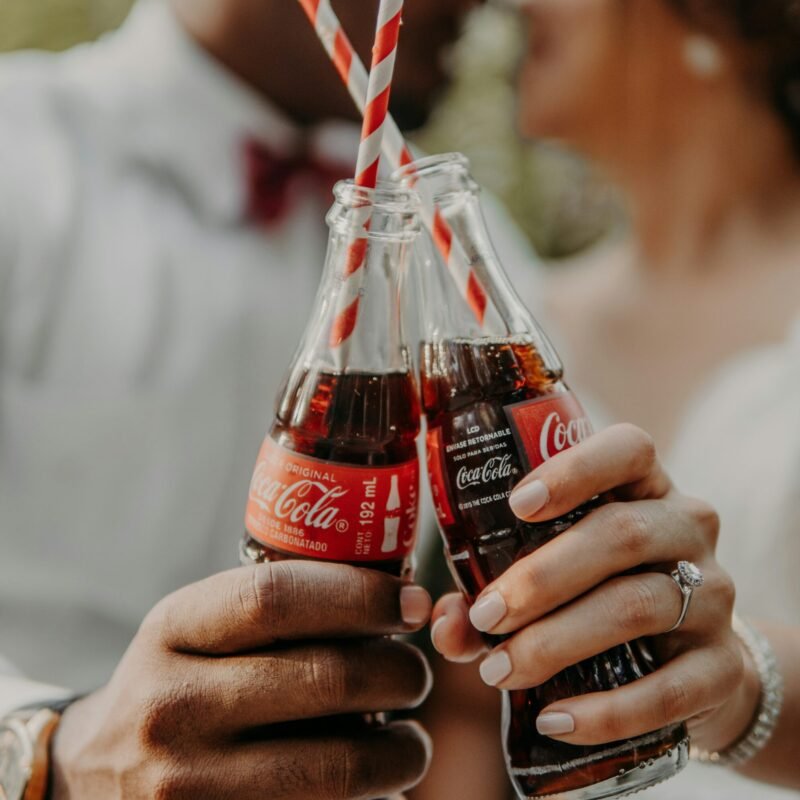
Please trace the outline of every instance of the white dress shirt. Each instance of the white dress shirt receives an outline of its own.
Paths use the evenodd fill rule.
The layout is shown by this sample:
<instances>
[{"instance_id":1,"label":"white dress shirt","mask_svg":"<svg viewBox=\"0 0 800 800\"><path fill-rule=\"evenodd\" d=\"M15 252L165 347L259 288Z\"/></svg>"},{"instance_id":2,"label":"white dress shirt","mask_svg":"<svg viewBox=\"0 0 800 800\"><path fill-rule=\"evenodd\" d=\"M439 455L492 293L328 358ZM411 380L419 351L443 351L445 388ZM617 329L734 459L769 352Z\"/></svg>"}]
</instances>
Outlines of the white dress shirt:
<instances>
[{"instance_id":1,"label":"white dress shirt","mask_svg":"<svg viewBox=\"0 0 800 800\"><path fill-rule=\"evenodd\" d=\"M319 280L327 237L323 218L331 199L310 186L297 186L291 214L278 225L263 228L247 220L242 144L252 136L279 151L291 149L296 130L197 46L159 0L143 0L120 32L62 55L20 54L0 58L0 653L28 678L0 676L0 711L59 694L50 684L84 692L105 683L146 612L169 591L235 564L250 476L283 376L305 326ZM507 221L493 221L506 263L530 269L531 251ZM325 153L342 141L328 128L316 137ZM345 151L354 164L357 136L346 136Z\"/></svg>"}]
</instances>

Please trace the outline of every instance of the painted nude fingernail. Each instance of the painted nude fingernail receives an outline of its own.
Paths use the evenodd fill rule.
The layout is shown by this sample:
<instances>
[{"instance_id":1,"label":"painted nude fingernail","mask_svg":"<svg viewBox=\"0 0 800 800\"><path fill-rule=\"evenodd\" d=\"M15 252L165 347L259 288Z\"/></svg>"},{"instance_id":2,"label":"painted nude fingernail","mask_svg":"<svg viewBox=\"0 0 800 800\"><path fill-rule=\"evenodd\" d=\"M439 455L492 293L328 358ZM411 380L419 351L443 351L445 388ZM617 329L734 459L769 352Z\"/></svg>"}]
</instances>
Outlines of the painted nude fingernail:
<instances>
[{"instance_id":1,"label":"painted nude fingernail","mask_svg":"<svg viewBox=\"0 0 800 800\"><path fill-rule=\"evenodd\" d=\"M530 483L520 485L510 496L509 503L514 514L521 519L526 519L535 515L549 502L549 490L543 482L538 480Z\"/></svg>"},{"instance_id":2,"label":"painted nude fingernail","mask_svg":"<svg viewBox=\"0 0 800 800\"><path fill-rule=\"evenodd\" d=\"M400 605L402 618L405 623L410 626L416 626L425 624L430 616L432 606L430 597L426 590L417 586L406 586L401 589L400 596Z\"/></svg>"},{"instance_id":3,"label":"painted nude fingernail","mask_svg":"<svg viewBox=\"0 0 800 800\"><path fill-rule=\"evenodd\" d=\"M480 664L480 674L484 682L491 686L496 686L506 679L512 673L512 666L510 658L507 653L503 651L499 651L492 654Z\"/></svg>"},{"instance_id":4,"label":"painted nude fingernail","mask_svg":"<svg viewBox=\"0 0 800 800\"><path fill-rule=\"evenodd\" d=\"M469 613L470 619L474 627L479 631L484 632L488 632L497 626L508 613L508 609L505 600L499 592L494 591L482 598L471 608Z\"/></svg>"},{"instance_id":5,"label":"painted nude fingernail","mask_svg":"<svg viewBox=\"0 0 800 800\"><path fill-rule=\"evenodd\" d=\"M573 733L575 730L575 722L571 714L551 712L542 714L537 718L536 725L537 731L544 736L558 736Z\"/></svg>"},{"instance_id":6,"label":"painted nude fingernail","mask_svg":"<svg viewBox=\"0 0 800 800\"><path fill-rule=\"evenodd\" d=\"M441 654L443 654L442 648L437 642L437 637L447 619L446 615L443 615L436 620L431 627L430 635L432 644L435 650Z\"/></svg>"}]
</instances>

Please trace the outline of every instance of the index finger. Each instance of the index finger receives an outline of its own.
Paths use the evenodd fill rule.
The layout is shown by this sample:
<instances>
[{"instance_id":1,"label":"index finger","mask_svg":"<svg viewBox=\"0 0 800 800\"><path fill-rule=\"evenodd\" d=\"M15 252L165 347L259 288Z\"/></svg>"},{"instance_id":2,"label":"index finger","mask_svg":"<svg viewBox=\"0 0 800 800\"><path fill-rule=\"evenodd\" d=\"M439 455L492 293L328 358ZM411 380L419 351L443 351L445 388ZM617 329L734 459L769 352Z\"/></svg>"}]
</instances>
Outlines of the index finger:
<instances>
[{"instance_id":1,"label":"index finger","mask_svg":"<svg viewBox=\"0 0 800 800\"><path fill-rule=\"evenodd\" d=\"M219 574L181 589L158 604L145 621L143 628L156 634L163 645L178 652L220 655L244 652L269 646L279 641L395 635L418 630L429 620L432 601L425 590L384 573L342 565L305 561L283 561L239 568Z\"/></svg>"},{"instance_id":2,"label":"index finger","mask_svg":"<svg viewBox=\"0 0 800 800\"><path fill-rule=\"evenodd\" d=\"M618 500L636 500L660 498L669 493L672 484L657 459L653 440L647 433L630 424L620 424L602 431L570 449L562 452L540 466L524 479L514 490L509 501L516 516L526 521L537 522L558 518L582 506L597 496L612 491Z\"/></svg>"}]
</instances>

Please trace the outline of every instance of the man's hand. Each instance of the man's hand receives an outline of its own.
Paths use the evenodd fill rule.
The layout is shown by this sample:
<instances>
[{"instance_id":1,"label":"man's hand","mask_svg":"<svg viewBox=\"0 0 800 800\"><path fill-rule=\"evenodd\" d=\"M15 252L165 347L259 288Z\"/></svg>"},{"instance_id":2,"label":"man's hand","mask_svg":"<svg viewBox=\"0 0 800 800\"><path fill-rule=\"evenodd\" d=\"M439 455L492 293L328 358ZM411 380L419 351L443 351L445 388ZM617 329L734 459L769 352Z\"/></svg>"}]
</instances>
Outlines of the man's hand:
<instances>
[{"instance_id":1,"label":"man's hand","mask_svg":"<svg viewBox=\"0 0 800 800\"><path fill-rule=\"evenodd\" d=\"M385 797L415 785L427 770L431 748L426 734L414 722L369 728L357 718L336 719L337 715L408 709L420 703L430 690L429 671L422 654L411 646L384 637L418 630L430 616L430 599L425 591L378 572L311 562L285 562L225 572L166 597L148 616L108 685L67 709L55 740L52 800L81 800L254 798L276 800L330 800Z\"/></svg>"}]
</instances>

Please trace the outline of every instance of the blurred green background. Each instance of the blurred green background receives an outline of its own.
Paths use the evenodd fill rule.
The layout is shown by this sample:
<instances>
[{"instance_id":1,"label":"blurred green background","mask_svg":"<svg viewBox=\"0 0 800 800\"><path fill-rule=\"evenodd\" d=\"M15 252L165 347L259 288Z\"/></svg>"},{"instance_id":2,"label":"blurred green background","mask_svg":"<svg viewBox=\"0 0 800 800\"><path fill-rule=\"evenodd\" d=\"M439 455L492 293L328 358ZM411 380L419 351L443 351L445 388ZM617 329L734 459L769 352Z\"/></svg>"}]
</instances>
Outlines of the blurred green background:
<instances>
[{"instance_id":1,"label":"blurred green background","mask_svg":"<svg viewBox=\"0 0 800 800\"><path fill-rule=\"evenodd\" d=\"M619 219L618 203L612 193L585 163L550 146L521 142L514 129L514 73L521 42L519 23L512 15L488 7L475 12L453 57L457 81L427 129L415 137L428 152L458 150L470 156L476 179L502 199L543 257L554 258L568 256L592 244ZM122 23L134 0L0 0L0 51L28 48L62 49L96 37Z\"/></svg>"},{"instance_id":2,"label":"blurred green background","mask_svg":"<svg viewBox=\"0 0 800 800\"><path fill-rule=\"evenodd\" d=\"M29 48L63 49L79 42L95 38L104 32L121 24L134 0L0 0L0 51Z\"/></svg>"}]
</instances>

